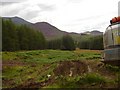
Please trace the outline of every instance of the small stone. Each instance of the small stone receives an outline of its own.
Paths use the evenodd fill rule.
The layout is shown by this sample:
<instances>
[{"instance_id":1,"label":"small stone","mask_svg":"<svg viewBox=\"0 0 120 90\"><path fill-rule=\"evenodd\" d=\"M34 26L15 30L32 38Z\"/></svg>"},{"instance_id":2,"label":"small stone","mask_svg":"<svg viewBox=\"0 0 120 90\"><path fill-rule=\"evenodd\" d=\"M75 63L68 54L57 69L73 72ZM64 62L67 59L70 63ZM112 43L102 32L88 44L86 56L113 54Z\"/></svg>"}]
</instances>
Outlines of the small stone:
<instances>
[{"instance_id":1,"label":"small stone","mask_svg":"<svg viewBox=\"0 0 120 90\"><path fill-rule=\"evenodd\" d=\"M47 76L48 78L52 76L48 74Z\"/></svg>"}]
</instances>

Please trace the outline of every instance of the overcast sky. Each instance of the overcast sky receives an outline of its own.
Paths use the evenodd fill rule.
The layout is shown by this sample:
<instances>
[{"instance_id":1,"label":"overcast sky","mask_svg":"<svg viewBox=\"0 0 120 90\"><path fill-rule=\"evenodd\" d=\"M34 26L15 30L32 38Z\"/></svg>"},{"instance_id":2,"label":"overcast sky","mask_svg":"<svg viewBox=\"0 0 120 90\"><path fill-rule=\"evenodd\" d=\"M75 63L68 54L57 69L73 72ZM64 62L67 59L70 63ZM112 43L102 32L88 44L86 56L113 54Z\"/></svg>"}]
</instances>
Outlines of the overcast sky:
<instances>
[{"instance_id":1,"label":"overcast sky","mask_svg":"<svg viewBox=\"0 0 120 90\"><path fill-rule=\"evenodd\" d=\"M120 0L1 0L0 7L3 10L0 10L0 16L9 17L17 16L22 18L28 21L33 23L38 22L43 22L41 21L47 22L55 26L61 30L71 32L75 32L79 33L87 31L98 30L104 32L106 28L109 24L110 19L116 16L118 16L118 1Z\"/></svg>"}]
</instances>

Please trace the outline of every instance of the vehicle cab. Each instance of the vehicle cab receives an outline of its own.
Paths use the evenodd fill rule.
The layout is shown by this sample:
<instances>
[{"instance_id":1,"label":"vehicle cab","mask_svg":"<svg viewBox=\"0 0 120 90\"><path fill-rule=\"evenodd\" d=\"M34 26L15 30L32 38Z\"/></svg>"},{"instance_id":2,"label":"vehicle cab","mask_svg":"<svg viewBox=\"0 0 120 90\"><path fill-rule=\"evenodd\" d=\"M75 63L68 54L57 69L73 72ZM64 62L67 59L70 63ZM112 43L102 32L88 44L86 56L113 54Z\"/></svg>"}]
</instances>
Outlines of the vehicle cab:
<instances>
[{"instance_id":1,"label":"vehicle cab","mask_svg":"<svg viewBox=\"0 0 120 90\"><path fill-rule=\"evenodd\" d=\"M104 51L103 58L104 56L104 61L108 63L108 62L113 63L120 65L120 16L118 17L116 17L111 20L110 21L111 24L107 27L105 32L103 36L104 47Z\"/></svg>"}]
</instances>

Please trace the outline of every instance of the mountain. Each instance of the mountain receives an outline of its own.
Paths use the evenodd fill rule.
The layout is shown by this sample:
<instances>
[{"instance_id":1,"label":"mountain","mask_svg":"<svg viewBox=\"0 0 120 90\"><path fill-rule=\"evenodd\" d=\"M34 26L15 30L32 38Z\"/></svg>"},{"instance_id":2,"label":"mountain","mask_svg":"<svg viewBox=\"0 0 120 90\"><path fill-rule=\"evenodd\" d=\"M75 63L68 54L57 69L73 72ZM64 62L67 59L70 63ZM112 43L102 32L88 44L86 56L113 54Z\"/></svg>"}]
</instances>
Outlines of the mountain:
<instances>
[{"instance_id":1,"label":"mountain","mask_svg":"<svg viewBox=\"0 0 120 90\"><path fill-rule=\"evenodd\" d=\"M103 32L101 32L97 30L94 30L89 33L94 36L103 35Z\"/></svg>"},{"instance_id":2,"label":"mountain","mask_svg":"<svg viewBox=\"0 0 120 90\"><path fill-rule=\"evenodd\" d=\"M31 25L33 24L19 17L3 17L4 19L8 19L12 20L15 24L21 25L22 24Z\"/></svg>"},{"instance_id":3,"label":"mountain","mask_svg":"<svg viewBox=\"0 0 120 90\"><path fill-rule=\"evenodd\" d=\"M94 31L87 31L83 33L80 34L83 35L90 35L94 36L103 35L103 32L101 32L97 30L92 30Z\"/></svg>"},{"instance_id":4,"label":"mountain","mask_svg":"<svg viewBox=\"0 0 120 90\"><path fill-rule=\"evenodd\" d=\"M11 21L18 25L23 25L24 24L29 26L35 30L37 30L43 33L43 34L47 40L55 39L60 38L64 35L66 34L70 34L68 32L62 31L57 28L54 26L46 22L43 22L31 23L19 17L3 17L3 19L8 19L13 20Z\"/></svg>"},{"instance_id":5,"label":"mountain","mask_svg":"<svg viewBox=\"0 0 120 90\"><path fill-rule=\"evenodd\" d=\"M68 34L68 32L62 31L57 28L54 26L46 22L39 22L34 24L34 28L40 31L44 34L44 37L45 35L47 39L52 39L59 38L66 34Z\"/></svg>"},{"instance_id":6,"label":"mountain","mask_svg":"<svg viewBox=\"0 0 120 90\"><path fill-rule=\"evenodd\" d=\"M56 27L46 22L42 22L32 23L25 20L19 17L2 17L5 19L11 19L14 23L18 25L25 24L29 26L34 29L39 31L42 32L46 39L49 40L60 38L64 35L68 34L72 36L74 39L75 40L79 40L81 35L90 35L94 36L98 35L102 35L103 33L99 31L95 30L90 32L89 31L82 33L78 34L80 33L73 33L75 32L70 33L63 31L62 31Z\"/></svg>"}]
</instances>

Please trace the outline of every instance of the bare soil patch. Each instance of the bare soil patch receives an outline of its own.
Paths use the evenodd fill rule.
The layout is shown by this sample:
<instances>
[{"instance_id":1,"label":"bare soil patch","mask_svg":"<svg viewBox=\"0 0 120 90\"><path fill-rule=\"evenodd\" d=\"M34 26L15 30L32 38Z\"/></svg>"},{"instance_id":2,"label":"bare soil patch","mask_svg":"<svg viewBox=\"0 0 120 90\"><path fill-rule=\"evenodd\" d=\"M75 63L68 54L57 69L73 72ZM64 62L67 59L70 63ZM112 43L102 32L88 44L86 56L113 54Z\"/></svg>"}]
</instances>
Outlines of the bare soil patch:
<instances>
[{"instance_id":1,"label":"bare soil patch","mask_svg":"<svg viewBox=\"0 0 120 90\"><path fill-rule=\"evenodd\" d=\"M2 61L2 66L23 66L27 64L20 61L14 60L8 60L6 61Z\"/></svg>"},{"instance_id":2,"label":"bare soil patch","mask_svg":"<svg viewBox=\"0 0 120 90\"><path fill-rule=\"evenodd\" d=\"M78 75L88 72L88 69L86 64L81 61L77 60L78 61L63 61L59 63L58 64L57 66L53 71L56 76L60 75L67 76L65 75L69 76L67 75L71 76Z\"/></svg>"}]
</instances>

